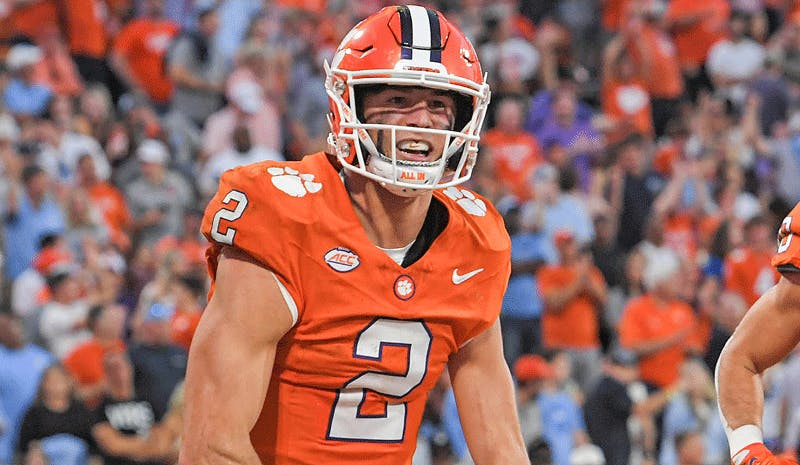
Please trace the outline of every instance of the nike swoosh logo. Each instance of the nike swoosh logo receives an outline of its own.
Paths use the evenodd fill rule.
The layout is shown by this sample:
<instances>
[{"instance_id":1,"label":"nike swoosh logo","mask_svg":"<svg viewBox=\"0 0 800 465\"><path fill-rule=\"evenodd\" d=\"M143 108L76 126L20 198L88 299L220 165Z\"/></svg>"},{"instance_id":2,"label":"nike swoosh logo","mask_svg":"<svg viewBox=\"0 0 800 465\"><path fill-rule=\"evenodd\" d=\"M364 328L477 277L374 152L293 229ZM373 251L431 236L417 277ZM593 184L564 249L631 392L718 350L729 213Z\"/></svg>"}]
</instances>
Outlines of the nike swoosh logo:
<instances>
[{"instance_id":1,"label":"nike swoosh logo","mask_svg":"<svg viewBox=\"0 0 800 465\"><path fill-rule=\"evenodd\" d=\"M459 276L457 268L453 270L452 278L452 282L457 285L462 283L466 281L476 275L485 270L480 268L464 274Z\"/></svg>"},{"instance_id":2,"label":"nike swoosh logo","mask_svg":"<svg viewBox=\"0 0 800 465\"><path fill-rule=\"evenodd\" d=\"M735 465L742 465L744 461L744 460L749 454L749 449L745 449L740 451L732 457L732 463ZM749 465L752 465L752 461L751 461Z\"/></svg>"}]
</instances>

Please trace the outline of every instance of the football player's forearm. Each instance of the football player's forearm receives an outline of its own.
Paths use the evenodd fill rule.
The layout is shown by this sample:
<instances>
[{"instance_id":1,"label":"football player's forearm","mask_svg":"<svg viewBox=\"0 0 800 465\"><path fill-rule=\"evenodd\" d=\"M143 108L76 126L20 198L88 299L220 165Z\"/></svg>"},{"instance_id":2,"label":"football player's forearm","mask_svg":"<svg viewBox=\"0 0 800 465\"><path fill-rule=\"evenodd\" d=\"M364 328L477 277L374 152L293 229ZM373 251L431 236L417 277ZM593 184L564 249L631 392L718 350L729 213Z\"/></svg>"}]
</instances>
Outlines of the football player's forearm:
<instances>
[{"instance_id":1,"label":"football player's forearm","mask_svg":"<svg viewBox=\"0 0 800 465\"><path fill-rule=\"evenodd\" d=\"M214 375L201 378L191 372L191 367L187 373L186 410L179 464L186 465L259 465L260 461L250 441L249 432L255 420L252 412L259 412L261 405L245 387L235 393L225 387L219 387L227 381L236 382L229 377L219 378Z\"/></svg>"},{"instance_id":2,"label":"football player's forearm","mask_svg":"<svg viewBox=\"0 0 800 465\"><path fill-rule=\"evenodd\" d=\"M495 325L477 337L452 358L449 367L452 384L465 437L472 457L476 465L513 464L529 464L517 416L514 389L510 374L502 356L501 341L499 326L496 322Z\"/></svg>"},{"instance_id":3,"label":"football player's forearm","mask_svg":"<svg viewBox=\"0 0 800 465\"><path fill-rule=\"evenodd\" d=\"M261 461L250 443L249 437L245 444L244 442L238 445L242 448L235 449L236 445L230 443L224 446L208 443L198 448L198 450L190 454L183 452L180 456L179 465L261 465Z\"/></svg>"},{"instance_id":4,"label":"football player's forearm","mask_svg":"<svg viewBox=\"0 0 800 465\"><path fill-rule=\"evenodd\" d=\"M754 370L748 361L734 350L727 346L723 352L717 368L717 387L719 399L719 408L725 422L731 430L750 423L760 427L763 409L763 389L760 377Z\"/></svg>"},{"instance_id":5,"label":"football player's forearm","mask_svg":"<svg viewBox=\"0 0 800 465\"><path fill-rule=\"evenodd\" d=\"M525 464L529 463L516 412L513 387L508 375L508 382L504 382L502 386L495 386L495 390L489 395L480 388L475 388L483 394L479 397L485 401L473 403L461 410L462 425L472 457L476 465ZM463 411L469 409L469 413Z\"/></svg>"},{"instance_id":6,"label":"football player's forearm","mask_svg":"<svg viewBox=\"0 0 800 465\"><path fill-rule=\"evenodd\" d=\"M205 356L199 350L214 351L214 347L206 347L196 351L195 346L202 346L202 340L195 339L192 345L186 383L185 421L180 464L185 465L229 465L261 464L250 440L249 432L255 422L263 404L265 390L255 387L267 386L269 379L269 371L247 369L250 365L237 363L230 350L226 351L227 356ZM253 384L244 382L231 368L249 374ZM271 367L264 356L253 359L254 364ZM229 364L220 367L219 360L226 357Z\"/></svg>"},{"instance_id":7,"label":"football player's forearm","mask_svg":"<svg viewBox=\"0 0 800 465\"><path fill-rule=\"evenodd\" d=\"M197 329L190 351L185 386L184 425L180 463L187 465L228 465L261 464L251 443L249 433L256 421L261 410L269 382L275 354L275 344L265 344L259 348L251 348L240 331L231 331L230 325L222 324L213 317L221 317L217 304L224 301L213 297ZM236 337L241 337L238 347L234 343Z\"/></svg>"},{"instance_id":8,"label":"football player's forearm","mask_svg":"<svg viewBox=\"0 0 800 465\"><path fill-rule=\"evenodd\" d=\"M788 355L800 339L800 299L800 287L783 278L780 282L768 291L754 303L734 332L722 352L716 371L717 390L719 399L720 410L729 427L734 428L749 424L760 426L763 406L763 389L760 376L762 372Z\"/></svg>"}]
</instances>

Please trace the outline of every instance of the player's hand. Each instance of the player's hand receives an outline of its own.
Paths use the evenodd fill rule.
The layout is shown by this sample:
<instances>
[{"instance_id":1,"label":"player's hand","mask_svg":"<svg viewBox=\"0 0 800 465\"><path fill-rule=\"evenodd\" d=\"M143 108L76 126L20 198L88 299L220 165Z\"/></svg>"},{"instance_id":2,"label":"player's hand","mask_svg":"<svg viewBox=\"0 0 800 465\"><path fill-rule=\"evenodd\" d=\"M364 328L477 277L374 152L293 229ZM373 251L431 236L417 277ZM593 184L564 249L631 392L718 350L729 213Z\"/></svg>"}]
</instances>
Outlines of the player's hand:
<instances>
[{"instance_id":1,"label":"player's hand","mask_svg":"<svg viewBox=\"0 0 800 465\"><path fill-rule=\"evenodd\" d=\"M786 457L773 455L765 445L760 443L752 443L733 456L732 461L732 465L798 465L795 460Z\"/></svg>"}]
</instances>

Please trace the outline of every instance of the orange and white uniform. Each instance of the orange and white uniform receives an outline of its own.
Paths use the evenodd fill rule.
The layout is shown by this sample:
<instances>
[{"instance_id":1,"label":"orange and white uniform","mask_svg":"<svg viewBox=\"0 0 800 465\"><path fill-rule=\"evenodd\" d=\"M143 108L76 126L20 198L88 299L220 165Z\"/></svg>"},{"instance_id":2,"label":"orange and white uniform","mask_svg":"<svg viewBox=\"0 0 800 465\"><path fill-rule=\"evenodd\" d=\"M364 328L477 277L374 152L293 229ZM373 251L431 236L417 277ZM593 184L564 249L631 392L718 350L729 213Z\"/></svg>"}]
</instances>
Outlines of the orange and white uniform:
<instances>
[{"instance_id":1,"label":"orange and white uniform","mask_svg":"<svg viewBox=\"0 0 800 465\"><path fill-rule=\"evenodd\" d=\"M798 203L783 221L779 229L778 234L779 243L776 254L772 258L771 263L780 273L789 272L796 272L800 271L800 237L800 203Z\"/></svg>"},{"instance_id":2,"label":"orange and white uniform","mask_svg":"<svg viewBox=\"0 0 800 465\"><path fill-rule=\"evenodd\" d=\"M434 201L442 205L448 217L446 226L417 262L403 268L369 241L352 207L340 174L322 152L295 162L262 162L228 171L222 175L219 191L207 207L201 231L212 242L207 253L210 273L213 279L219 254L226 244L243 250L275 273L296 323L278 344L270 385L259 420L251 433L251 441L264 464L349 464L360 463L407 464L411 461L427 395L441 374L450 356L496 321L510 271L510 242L500 217L491 205L470 191L454 187L434 192Z\"/></svg>"}]
</instances>

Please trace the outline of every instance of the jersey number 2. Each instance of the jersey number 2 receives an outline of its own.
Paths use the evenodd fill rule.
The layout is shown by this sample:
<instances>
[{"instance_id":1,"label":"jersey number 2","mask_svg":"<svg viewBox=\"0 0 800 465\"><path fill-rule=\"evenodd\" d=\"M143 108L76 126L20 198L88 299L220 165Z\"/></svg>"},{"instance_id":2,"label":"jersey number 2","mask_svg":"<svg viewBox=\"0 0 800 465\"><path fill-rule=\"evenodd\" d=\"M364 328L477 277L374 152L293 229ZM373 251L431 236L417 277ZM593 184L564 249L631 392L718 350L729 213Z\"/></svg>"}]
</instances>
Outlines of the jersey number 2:
<instances>
[{"instance_id":1,"label":"jersey number 2","mask_svg":"<svg viewBox=\"0 0 800 465\"><path fill-rule=\"evenodd\" d=\"M408 321L385 318L377 318L358 334L354 347L353 358L382 361L382 350L384 346L406 347L408 351L407 369L405 374L399 374L371 371L366 371L350 380L338 391L330 416L327 439L362 442L402 442L405 435L407 412L406 402L386 403L384 413L379 415L366 415L359 412L369 390L386 396L400 399L406 396L421 383L426 373L432 336L426 325L421 321Z\"/></svg>"},{"instance_id":2,"label":"jersey number 2","mask_svg":"<svg viewBox=\"0 0 800 465\"><path fill-rule=\"evenodd\" d=\"M779 233L781 240L777 249L777 253L782 253L789 249L793 236L790 229L791 228L792 218L791 216L786 216L783 221Z\"/></svg>"},{"instance_id":3,"label":"jersey number 2","mask_svg":"<svg viewBox=\"0 0 800 465\"><path fill-rule=\"evenodd\" d=\"M224 233L220 232L220 220L225 220L229 222L233 222L241 217L248 203L247 195L242 192L236 190L232 190L223 198L222 203L227 206L233 201L236 203L233 209L226 208L224 207L217 211L214 216L211 231L211 235L214 240L222 244L233 245L233 241L237 230L230 226L226 227Z\"/></svg>"}]
</instances>

